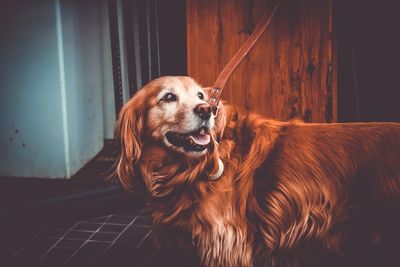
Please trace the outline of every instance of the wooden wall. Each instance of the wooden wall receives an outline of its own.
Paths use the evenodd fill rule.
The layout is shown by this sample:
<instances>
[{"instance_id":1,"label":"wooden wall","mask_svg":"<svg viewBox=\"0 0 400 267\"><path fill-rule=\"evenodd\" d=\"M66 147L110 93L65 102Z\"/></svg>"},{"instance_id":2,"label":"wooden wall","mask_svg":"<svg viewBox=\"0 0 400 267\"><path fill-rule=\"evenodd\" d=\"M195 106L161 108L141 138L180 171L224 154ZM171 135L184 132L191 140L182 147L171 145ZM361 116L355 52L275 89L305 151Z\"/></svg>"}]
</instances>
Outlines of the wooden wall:
<instances>
[{"instance_id":1,"label":"wooden wall","mask_svg":"<svg viewBox=\"0 0 400 267\"><path fill-rule=\"evenodd\" d=\"M260 40L230 78L223 94L223 99L240 107L260 113L272 118L286 120L297 117L307 121L322 122L336 121L336 62L335 43L331 40L332 32L332 0L281 0L278 10L269 27ZM187 0L187 9L188 74L205 86L211 86L221 70L248 37L263 13L272 9L275 0Z\"/></svg>"}]
</instances>

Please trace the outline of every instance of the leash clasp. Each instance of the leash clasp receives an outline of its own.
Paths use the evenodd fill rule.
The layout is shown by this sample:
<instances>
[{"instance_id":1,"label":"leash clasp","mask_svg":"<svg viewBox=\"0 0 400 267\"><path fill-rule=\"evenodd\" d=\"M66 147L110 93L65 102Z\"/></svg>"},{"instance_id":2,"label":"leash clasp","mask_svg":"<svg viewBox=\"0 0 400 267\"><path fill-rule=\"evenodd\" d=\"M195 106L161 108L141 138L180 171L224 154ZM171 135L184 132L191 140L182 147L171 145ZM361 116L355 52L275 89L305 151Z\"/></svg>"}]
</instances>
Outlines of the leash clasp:
<instances>
[{"instance_id":1,"label":"leash clasp","mask_svg":"<svg viewBox=\"0 0 400 267\"><path fill-rule=\"evenodd\" d=\"M219 103L222 91L221 88L217 87L212 87L210 91L209 99L209 103L212 108L212 113L213 111L214 116L216 116L219 108Z\"/></svg>"}]
</instances>

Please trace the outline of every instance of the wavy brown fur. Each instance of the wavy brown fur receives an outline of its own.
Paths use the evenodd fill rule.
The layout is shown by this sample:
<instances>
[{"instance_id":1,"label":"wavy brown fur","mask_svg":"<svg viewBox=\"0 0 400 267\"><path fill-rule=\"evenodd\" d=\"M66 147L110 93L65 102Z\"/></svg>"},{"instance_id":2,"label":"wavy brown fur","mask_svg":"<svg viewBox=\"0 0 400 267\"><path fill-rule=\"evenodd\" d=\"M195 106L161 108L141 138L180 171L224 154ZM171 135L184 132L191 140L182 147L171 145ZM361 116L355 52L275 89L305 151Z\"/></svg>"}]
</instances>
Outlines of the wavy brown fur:
<instances>
[{"instance_id":1,"label":"wavy brown fur","mask_svg":"<svg viewBox=\"0 0 400 267\"><path fill-rule=\"evenodd\" d=\"M143 88L122 110L117 125L117 136L121 140L122 150L116 172L123 186L129 189L132 179L140 173L147 187L154 226L160 244L177 246L197 252L203 266L250 266L260 264L270 266L328 266L354 265L352 260L339 263L326 258L333 254L347 256L356 251L351 245L372 248L392 235L399 235L400 172L400 125L396 123L307 124L298 121L282 122L267 119L252 113L242 113L231 107L223 107L216 120L214 139L209 148L208 154L199 159L191 159L169 149L162 144L151 139L149 133L155 125L146 121L146 111L154 104L150 101L158 89L156 81ZM217 181L209 181L206 176L216 172L218 157L226 164L223 176Z\"/></svg>"}]
</instances>

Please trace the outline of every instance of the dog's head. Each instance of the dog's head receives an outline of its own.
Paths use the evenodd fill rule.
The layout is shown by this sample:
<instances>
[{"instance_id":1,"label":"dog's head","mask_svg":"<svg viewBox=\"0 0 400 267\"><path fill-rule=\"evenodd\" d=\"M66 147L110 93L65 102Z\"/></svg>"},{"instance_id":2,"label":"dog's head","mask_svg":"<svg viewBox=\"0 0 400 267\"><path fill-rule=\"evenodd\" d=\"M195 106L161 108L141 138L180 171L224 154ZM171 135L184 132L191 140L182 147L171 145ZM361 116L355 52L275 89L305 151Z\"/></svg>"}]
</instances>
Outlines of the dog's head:
<instances>
[{"instance_id":1,"label":"dog's head","mask_svg":"<svg viewBox=\"0 0 400 267\"><path fill-rule=\"evenodd\" d=\"M211 106L207 103L208 99L207 91L200 86L192 79L188 77L173 77L169 76L156 79L145 86L122 108L116 126L116 137L120 140L122 149L117 168L117 173L119 177L133 176L133 167L140 158L143 146L147 143L157 144L178 153L191 160L201 160L215 145L215 138L221 134L225 124L225 117L223 109L216 118L212 112Z\"/></svg>"},{"instance_id":2,"label":"dog's head","mask_svg":"<svg viewBox=\"0 0 400 267\"><path fill-rule=\"evenodd\" d=\"M159 90L153 98L153 103L148 110L147 117L146 126L149 131L149 137L161 141L169 148L191 157L198 157L204 155L211 140L211 132L214 127L214 118L211 107L207 102L207 96L203 89L190 78L178 77L169 77L157 80L149 84L149 86L157 86Z\"/></svg>"}]
</instances>

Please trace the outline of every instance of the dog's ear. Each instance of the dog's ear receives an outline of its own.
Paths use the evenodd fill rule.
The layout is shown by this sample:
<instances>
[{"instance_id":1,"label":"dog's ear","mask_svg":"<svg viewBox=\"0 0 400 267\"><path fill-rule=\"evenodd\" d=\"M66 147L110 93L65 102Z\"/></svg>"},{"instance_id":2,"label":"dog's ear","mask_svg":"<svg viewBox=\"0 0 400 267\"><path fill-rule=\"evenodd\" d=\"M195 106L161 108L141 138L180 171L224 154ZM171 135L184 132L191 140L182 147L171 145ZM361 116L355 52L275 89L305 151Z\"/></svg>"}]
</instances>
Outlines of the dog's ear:
<instances>
[{"instance_id":1,"label":"dog's ear","mask_svg":"<svg viewBox=\"0 0 400 267\"><path fill-rule=\"evenodd\" d=\"M115 134L116 139L119 141L121 150L118 161L117 160L115 173L121 183L123 188L129 191L131 190L132 179L135 174L134 170L134 166L139 159L141 155L143 143L142 139L144 122L145 102L145 95L139 91L138 94L127 102L120 111L118 119L116 123Z\"/></svg>"}]
</instances>

